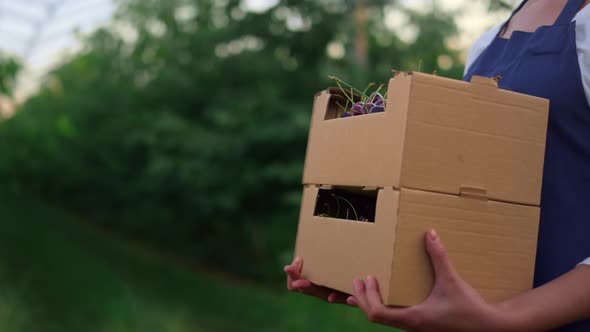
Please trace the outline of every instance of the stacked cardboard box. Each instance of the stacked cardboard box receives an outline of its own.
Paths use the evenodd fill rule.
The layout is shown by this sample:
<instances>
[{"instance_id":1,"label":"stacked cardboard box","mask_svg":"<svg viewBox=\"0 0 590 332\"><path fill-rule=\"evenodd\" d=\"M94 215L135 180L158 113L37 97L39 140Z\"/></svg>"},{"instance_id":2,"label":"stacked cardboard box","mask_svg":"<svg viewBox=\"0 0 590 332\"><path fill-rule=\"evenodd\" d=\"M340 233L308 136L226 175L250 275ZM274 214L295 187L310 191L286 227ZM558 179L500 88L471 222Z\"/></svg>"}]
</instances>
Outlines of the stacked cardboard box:
<instances>
[{"instance_id":1,"label":"stacked cardboard box","mask_svg":"<svg viewBox=\"0 0 590 332\"><path fill-rule=\"evenodd\" d=\"M531 287L534 267L539 216L539 208L549 104L547 100L499 89L496 80L476 76L468 82L419 73L398 73L389 83L386 112L345 118L337 118L337 102L343 98L333 89L321 92L315 98L303 179L304 187L295 255L304 258L303 275L312 282L352 294L352 279L372 275L379 281L382 298L386 304L407 306L419 303L429 295L433 281L433 271L424 247L424 233L431 228L437 229L458 272L489 301L499 301Z\"/></svg>"}]
</instances>

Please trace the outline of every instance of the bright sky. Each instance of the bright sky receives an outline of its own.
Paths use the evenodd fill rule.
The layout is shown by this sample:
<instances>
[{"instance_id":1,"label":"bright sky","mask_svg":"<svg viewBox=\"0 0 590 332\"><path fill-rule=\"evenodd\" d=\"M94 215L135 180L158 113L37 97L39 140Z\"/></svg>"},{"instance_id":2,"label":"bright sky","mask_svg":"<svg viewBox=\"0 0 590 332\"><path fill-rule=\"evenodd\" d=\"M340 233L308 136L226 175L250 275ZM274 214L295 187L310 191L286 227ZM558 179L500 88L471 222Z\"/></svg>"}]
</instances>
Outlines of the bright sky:
<instances>
[{"instance_id":1,"label":"bright sky","mask_svg":"<svg viewBox=\"0 0 590 332\"><path fill-rule=\"evenodd\" d=\"M82 32L87 32L108 21L114 10L113 0L0 0L0 50L18 55L26 61L27 69L20 82L20 93L25 94L34 86L44 72L63 57L63 52L75 50L78 46L77 40L72 32L77 28ZM456 48L467 50L471 44L483 31L499 21L501 17L495 17L487 13L483 0L437 0L444 9L459 12L458 22L462 35L453 43ZM392 6L387 21L391 30L410 40L416 32L404 25L404 19ZM276 4L278 0L242 0L246 8L255 11L263 11ZM404 6L419 9L428 9L434 0L400 0Z\"/></svg>"},{"instance_id":2,"label":"bright sky","mask_svg":"<svg viewBox=\"0 0 590 332\"><path fill-rule=\"evenodd\" d=\"M42 76L51 66L63 58L63 52L75 50L78 46L78 41L73 32L76 28L82 33L91 31L101 24L109 20L113 13L115 6L112 0L4 0L0 0L0 50L20 57L25 63L25 69L19 78L17 97L24 95L31 91Z\"/></svg>"}]
</instances>

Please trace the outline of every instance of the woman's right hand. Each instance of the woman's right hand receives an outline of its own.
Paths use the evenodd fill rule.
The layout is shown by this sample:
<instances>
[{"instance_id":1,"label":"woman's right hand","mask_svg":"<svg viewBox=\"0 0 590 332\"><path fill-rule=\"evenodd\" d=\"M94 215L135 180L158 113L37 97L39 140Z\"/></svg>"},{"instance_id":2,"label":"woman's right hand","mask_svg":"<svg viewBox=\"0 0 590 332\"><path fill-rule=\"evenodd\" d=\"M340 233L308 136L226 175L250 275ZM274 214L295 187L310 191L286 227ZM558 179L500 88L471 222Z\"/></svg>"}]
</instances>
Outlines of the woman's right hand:
<instances>
[{"instance_id":1,"label":"woman's right hand","mask_svg":"<svg viewBox=\"0 0 590 332\"><path fill-rule=\"evenodd\" d=\"M294 291L319 298L330 303L338 303L342 304L357 303L352 299L348 301L346 300L353 297L349 295L329 288L316 285L307 280L302 277L301 273L303 262L302 258L296 257L290 265L285 266L284 270L287 274L287 287L290 291Z\"/></svg>"}]
</instances>

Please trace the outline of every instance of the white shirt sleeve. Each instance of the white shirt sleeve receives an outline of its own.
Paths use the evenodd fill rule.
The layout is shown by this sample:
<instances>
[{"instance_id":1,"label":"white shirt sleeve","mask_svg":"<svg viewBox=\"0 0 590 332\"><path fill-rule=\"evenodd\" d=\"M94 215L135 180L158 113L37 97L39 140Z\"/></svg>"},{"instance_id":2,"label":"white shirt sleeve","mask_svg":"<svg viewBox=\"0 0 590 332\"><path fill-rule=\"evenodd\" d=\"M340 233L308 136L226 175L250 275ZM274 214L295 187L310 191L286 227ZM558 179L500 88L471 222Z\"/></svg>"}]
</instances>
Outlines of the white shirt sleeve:
<instances>
[{"instance_id":1,"label":"white shirt sleeve","mask_svg":"<svg viewBox=\"0 0 590 332\"><path fill-rule=\"evenodd\" d=\"M590 6L586 6L576 15L574 19L576 22L576 44L578 56L578 60L581 72L581 76L587 100L588 102L590 99Z\"/></svg>"},{"instance_id":2,"label":"white shirt sleeve","mask_svg":"<svg viewBox=\"0 0 590 332\"><path fill-rule=\"evenodd\" d=\"M587 100L590 100L590 10L590 6L586 6L580 11L578 13L574 18L576 22L576 44L578 56L578 60L581 72L581 76ZM590 265L590 257L579 264L580 265Z\"/></svg>"}]
</instances>

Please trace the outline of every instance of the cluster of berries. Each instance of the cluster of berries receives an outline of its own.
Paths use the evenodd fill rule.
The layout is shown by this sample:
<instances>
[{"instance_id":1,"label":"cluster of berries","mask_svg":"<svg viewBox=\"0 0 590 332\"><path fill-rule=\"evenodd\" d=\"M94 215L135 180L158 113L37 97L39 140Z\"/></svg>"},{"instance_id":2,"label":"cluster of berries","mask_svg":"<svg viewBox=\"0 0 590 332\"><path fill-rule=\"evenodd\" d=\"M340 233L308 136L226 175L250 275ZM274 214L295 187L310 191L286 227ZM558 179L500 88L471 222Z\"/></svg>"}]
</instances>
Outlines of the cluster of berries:
<instances>
[{"instance_id":1,"label":"cluster of berries","mask_svg":"<svg viewBox=\"0 0 590 332\"><path fill-rule=\"evenodd\" d=\"M362 91L359 90L347 83L334 76L330 76L330 79L334 80L338 86L341 94L346 98L346 105L339 105L341 110L338 117L341 118L369 114L380 113L385 111L386 103L386 98L387 92L383 95L380 93L384 86L385 85L381 85L373 92L368 94L368 90L376 83L371 83Z\"/></svg>"},{"instance_id":2,"label":"cluster of berries","mask_svg":"<svg viewBox=\"0 0 590 332\"><path fill-rule=\"evenodd\" d=\"M340 117L347 117L368 114L384 112L385 110L385 100L381 94L377 92L377 93L373 94L367 102L359 101L354 104L349 111L345 111L341 113Z\"/></svg>"}]
</instances>

